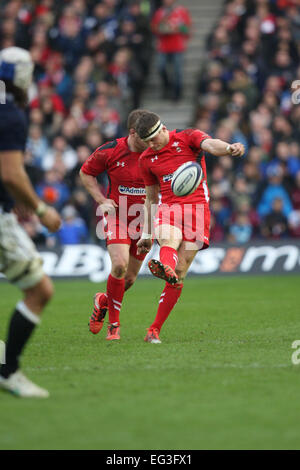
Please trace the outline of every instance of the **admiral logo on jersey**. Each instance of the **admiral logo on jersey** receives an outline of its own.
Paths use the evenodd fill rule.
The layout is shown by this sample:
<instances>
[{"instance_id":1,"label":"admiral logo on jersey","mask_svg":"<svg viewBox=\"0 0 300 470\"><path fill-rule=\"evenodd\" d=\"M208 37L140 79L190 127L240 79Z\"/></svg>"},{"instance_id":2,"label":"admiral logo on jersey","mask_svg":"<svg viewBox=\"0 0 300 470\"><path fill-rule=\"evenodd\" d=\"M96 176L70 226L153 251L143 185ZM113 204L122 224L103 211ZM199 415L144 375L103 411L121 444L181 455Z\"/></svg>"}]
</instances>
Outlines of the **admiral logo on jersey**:
<instances>
[{"instance_id":1,"label":"admiral logo on jersey","mask_svg":"<svg viewBox=\"0 0 300 470\"><path fill-rule=\"evenodd\" d=\"M145 195L146 193L144 188L127 187L122 185L119 185L118 189L120 193L120 194L129 195Z\"/></svg>"},{"instance_id":2,"label":"admiral logo on jersey","mask_svg":"<svg viewBox=\"0 0 300 470\"><path fill-rule=\"evenodd\" d=\"M171 181L172 177L173 177L173 173L166 175L163 176L163 181L166 182Z\"/></svg>"}]
</instances>

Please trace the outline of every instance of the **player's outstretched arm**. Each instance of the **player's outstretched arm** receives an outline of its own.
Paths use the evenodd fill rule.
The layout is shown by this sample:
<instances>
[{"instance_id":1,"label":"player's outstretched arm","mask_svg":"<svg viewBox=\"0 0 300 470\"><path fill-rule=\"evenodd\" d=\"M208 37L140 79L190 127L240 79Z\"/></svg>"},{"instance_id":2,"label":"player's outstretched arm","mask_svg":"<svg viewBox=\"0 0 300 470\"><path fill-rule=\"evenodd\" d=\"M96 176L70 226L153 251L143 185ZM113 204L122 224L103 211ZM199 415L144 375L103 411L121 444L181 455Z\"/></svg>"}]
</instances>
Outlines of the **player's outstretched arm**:
<instances>
[{"instance_id":1,"label":"player's outstretched arm","mask_svg":"<svg viewBox=\"0 0 300 470\"><path fill-rule=\"evenodd\" d=\"M36 213L40 219L42 224L46 226L50 232L55 232L61 227L61 218L54 208L48 206L40 200L35 191L24 168L23 161L23 153L20 151L4 151L0 153L0 173L2 181L15 200Z\"/></svg>"},{"instance_id":2,"label":"player's outstretched arm","mask_svg":"<svg viewBox=\"0 0 300 470\"><path fill-rule=\"evenodd\" d=\"M230 144L219 139L205 139L201 144L201 148L205 151L210 153L216 156L222 156L229 155L239 157L243 156L245 152L245 148L243 144L239 143Z\"/></svg>"}]
</instances>

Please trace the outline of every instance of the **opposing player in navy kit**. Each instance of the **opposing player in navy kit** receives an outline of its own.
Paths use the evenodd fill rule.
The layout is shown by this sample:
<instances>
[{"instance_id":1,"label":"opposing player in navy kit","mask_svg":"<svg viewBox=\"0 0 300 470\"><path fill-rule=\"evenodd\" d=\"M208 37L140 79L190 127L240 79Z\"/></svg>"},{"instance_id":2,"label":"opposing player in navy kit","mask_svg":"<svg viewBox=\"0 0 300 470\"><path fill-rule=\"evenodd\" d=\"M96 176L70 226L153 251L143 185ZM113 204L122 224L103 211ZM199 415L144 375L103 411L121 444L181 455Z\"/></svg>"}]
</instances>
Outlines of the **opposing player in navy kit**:
<instances>
[{"instance_id":1,"label":"opposing player in navy kit","mask_svg":"<svg viewBox=\"0 0 300 470\"><path fill-rule=\"evenodd\" d=\"M141 153L147 148L147 144L140 139L135 130L138 119L143 115L144 111L138 109L131 112L128 117L127 124L129 135L104 144L95 150L82 166L80 173L83 184L94 199L107 214L106 219L107 223L106 230L107 236L106 241L112 265L111 272L108 278L106 293L96 293L94 300L94 310L89 322L90 331L97 335L102 328L107 309L109 318L106 340L120 340L120 323L119 319L124 293L134 282L140 269L147 252L138 255L137 250L137 243L139 236L135 222L137 215L136 211L143 210L145 194L144 182L140 173L138 162ZM96 177L104 171L108 173L110 183L107 196L103 195L97 182Z\"/></svg>"},{"instance_id":2,"label":"opposing player in navy kit","mask_svg":"<svg viewBox=\"0 0 300 470\"><path fill-rule=\"evenodd\" d=\"M0 78L5 90L4 101L0 105L0 270L10 282L21 289L24 294L23 300L18 302L10 320L6 344L5 362L0 368L0 387L20 397L36 397L45 398L49 396L48 391L41 388L29 380L19 369L19 358L34 329L40 322L40 314L52 296L53 292L52 282L42 269L42 260L33 243L18 223L12 210L15 203L19 204L38 215L42 224L52 232L57 231L61 223L60 217L56 211L42 202L36 194L24 169L23 156L27 134L26 116L24 111L27 101L27 91L32 79L33 65L30 55L26 50L15 47L10 47L0 51Z\"/></svg>"}]
</instances>

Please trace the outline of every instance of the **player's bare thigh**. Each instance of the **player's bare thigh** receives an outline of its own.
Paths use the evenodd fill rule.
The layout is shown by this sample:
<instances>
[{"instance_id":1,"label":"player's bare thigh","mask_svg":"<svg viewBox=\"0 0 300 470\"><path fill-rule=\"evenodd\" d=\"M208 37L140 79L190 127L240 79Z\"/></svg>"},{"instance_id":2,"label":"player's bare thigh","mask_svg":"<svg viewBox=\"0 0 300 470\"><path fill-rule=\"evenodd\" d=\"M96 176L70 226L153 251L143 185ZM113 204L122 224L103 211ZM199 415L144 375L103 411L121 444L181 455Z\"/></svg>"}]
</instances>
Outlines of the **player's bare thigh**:
<instances>
[{"instance_id":1,"label":"player's bare thigh","mask_svg":"<svg viewBox=\"0 0 300 470\"><path fill-rule=\"evenodd\" d=\"M154 233L155 233L155 237L161 247L164 246L169 246L177 250L179 247L182 241L182 232L178 227L166 224L161 224L156 227Z\"/></svg>"},{"instance_id":2,"label":"player's bare thigh","mask_svg":"<svg viewBox=\"0 0 300 470\"><path fill-rule=\"evenodd\" d=\"M107 247L110 257L112 265L111 272L112 276L119 278L123 278L127 270L129 264L130 254L129 252L130 248L130 244L121 244L109 244Z\"/></svg>"},{"instance_id":3,"label":"player's bare thigh","mask_svg":"<svg viewBox=\"0 0 300 470\"><path fill-rule=\"evenodd\" d=\"M178 250L178 262L175 270L180 282L183 281L192 262L199 250L199 244L187 241L183 241L180 246Z\"/></svg>"}]
</instances>

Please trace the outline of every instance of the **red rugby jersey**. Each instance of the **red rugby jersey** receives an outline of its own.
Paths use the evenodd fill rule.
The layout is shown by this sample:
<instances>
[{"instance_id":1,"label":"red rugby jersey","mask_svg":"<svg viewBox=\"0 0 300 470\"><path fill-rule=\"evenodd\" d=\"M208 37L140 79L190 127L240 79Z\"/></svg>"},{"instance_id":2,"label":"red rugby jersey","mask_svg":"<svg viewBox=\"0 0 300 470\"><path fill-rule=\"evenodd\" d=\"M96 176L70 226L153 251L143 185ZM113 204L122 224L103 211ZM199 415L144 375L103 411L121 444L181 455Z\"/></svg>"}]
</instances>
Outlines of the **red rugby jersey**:
<instances>
[{"instance_id":1,"label":"red rugby jersey","mask_svg":"<svg viewBox=\"0 0 300 470\"><path fill-rule=\"evenodd\" d=\"M106 197L112 199L118 204L120 196L127 196L127 201L128 205L139 203L143 204L145 196L144 182L140 172L138 164L140 153L130 151L127 141L129 137L123 137L107 143L101 146L94 151L85 162L81 168L82 172L95 177L106 170L109 180L109 185Z\"/></svg>"},{"instance_id":2,"label":"red rugby jersey","mask_svg":"<svg viewBox=\"0 0 300 470\"><path fill-rule=\"evenodd\" d=\"M207 134L195 129L188 129L184 130L174 130L169 132L169 143L157 152L149 148L141 154L139 161L142 175L146 186L150 186L155 184L159 184L162 198L162 203L170 204L201 203L209 203L209 193L207 185L207 180L205 158L200 146L203 140L211 137ZM173 174L177 168L188 161L196 161L201 165L203 172L203 179L195 192L187 196L181 197L175 196L171 189L171 180Z\"/></svg>"}]
</instances>

